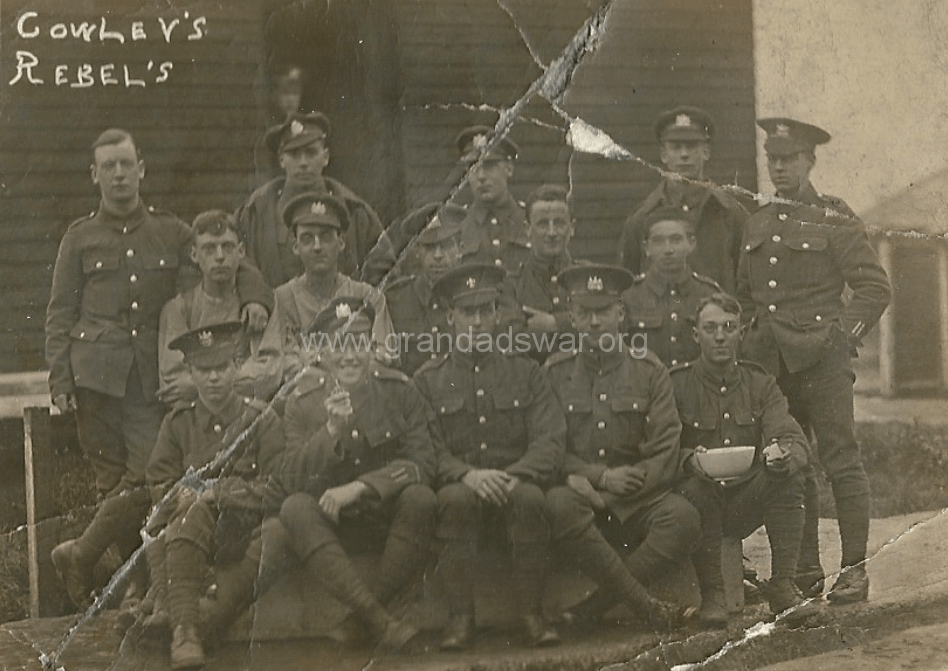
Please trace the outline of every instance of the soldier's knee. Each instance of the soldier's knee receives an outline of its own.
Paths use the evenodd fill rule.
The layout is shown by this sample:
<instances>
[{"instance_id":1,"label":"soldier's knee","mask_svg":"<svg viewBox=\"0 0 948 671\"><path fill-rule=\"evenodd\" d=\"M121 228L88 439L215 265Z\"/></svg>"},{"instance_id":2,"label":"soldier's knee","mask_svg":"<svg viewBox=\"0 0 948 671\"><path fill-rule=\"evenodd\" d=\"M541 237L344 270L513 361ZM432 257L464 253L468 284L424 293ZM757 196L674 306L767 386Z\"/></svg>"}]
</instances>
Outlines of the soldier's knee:
<instances>
[{"instance_id":1,"label":"soldier's knee","mask_svg":"<svg viewBox=\"0 0 948 671\"><path fill-rule=\"evenodd\" d=\"M684 536L697 537L701 530L701 522L700 515L695 506L684 497L675 493L671 493L665 497L661 505L661 513L656 517L656 521L660 526L674 530Z\"/></svg>"},{"instance_id":2,"label":"soldier's knee","mask_svg":"<svg viewBox=\"0 0 948 671\"><path fill-rule=\"evenodd\" d=\"M514 508L519 509L525 509L537 511L546 511L546 497L542 489L536 485L520 482L509 494L510 505Z\"/></svg>"},{"instance_id":3,"label":"soldier's knee","mask_svg":"<svg viewBox=\"0 0 948 671\"><path fill-rule=\"evenodd\" d=\"M437 503L439 511L447 511L460 508L463 509L477 507L477 499L474 490L462 483L455 483L442 487L437 494Z\"/></svg>"},{"instance_id":4,"label":"soldier's knee","mask_svg":"<svg viewBox=\"0 0 948 671\"><path fill-rule=\"evenodd\" d=\"M279 519L285 531L292 535L293 531L302 527L309 526L320 523L323 516L317 501L311 495L304 493L297 493L288 497L282 504L280 512Z\"/></svg>"}]
</instances>

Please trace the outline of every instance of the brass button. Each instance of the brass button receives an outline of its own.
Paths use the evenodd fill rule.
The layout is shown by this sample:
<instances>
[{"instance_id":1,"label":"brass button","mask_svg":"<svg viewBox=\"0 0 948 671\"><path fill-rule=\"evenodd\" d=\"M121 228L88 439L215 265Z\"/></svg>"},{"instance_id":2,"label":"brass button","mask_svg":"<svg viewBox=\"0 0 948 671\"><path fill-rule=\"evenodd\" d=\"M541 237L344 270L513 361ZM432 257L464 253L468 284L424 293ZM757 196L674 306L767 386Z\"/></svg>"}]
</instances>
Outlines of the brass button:
<instances>
[{"instance_id":1,"label":"brass button","mask_svg":"<svg viewBox=\"0 0 948 671\"><path fill-rule=\"evenodd\" d=\"M778 219L781 221L785 221L787 218L787 214L783 213L779 213L781 214L778 214Z\"/></svg>"},{"instance_id":2,"label":"brass button","mask_svg":"<svg viewBox=\"0 0 948 671\"><path fill-rule=\"evenodd\" d=\"M673 336L670 337L670 342L672 343L676 343L677 341L677 337L673 335Z\"/></svg>"},{"instance_id":3,"label":"brass button","mask_svg":"<svg viewBox=\"0 0 948 671\"><path fill-rule=\"evenodd\" d=\"M487 420L485 416L480 416L478 420L481 425L486 424Z\"/></svg>"},{"instance_id":4,"label":"brass button","mask_svg":"<svg viewBox=\"0 0 948 671\"><path fill-rule=\"evenodd\" d=\"M779 259L775 256L771 256L769 259L769 263L772 265L773 265L777 264L778 260Z\"/></svg>"},{"instance_id":5,"label":"brass button","mask_svg":"<svg viewBox=\"0 0 948 671\"><path fill-rule=\"evenodd\" d=\"M601 449L597 452L600 457L604 457L606 455L606 451L605 449Z\"/></svg>"},{"instance_id":6,"label":"brass button","mask_svg":"<svg viewBox=\"0 0 948 671\"><path fill-rule=\"evenodd\" d=\"M553 297L552 299L552 303L554 306L559 304L560 302L560 301L559 297Z\"/></svg>"},{"instance_id":7,"label":"brass button","mask_svg":"<svg viewBox=\"0 0 948 671\"><path fill-rule=\"evenodd\" d=\"M726 393L727 391L727 387L725 386L720 387L720 393Z\"/></svg>"},{"instance_id":8,"label":"brass button","mask_svg":"<svg viewBox=\"0 0 948 671\"><path fill-rule=\"evenodd\" d=\"M482 442L480 445L480 449L482 450L486 450L488 446L487 445L486 443Z\"/></svg>"},{"instance_id":9,"label":"brass button","mask_svg":"<svg viewBox=\"0 0 948 671\"><path fill-rule=\"evenodd\" d=\"M726 446L730 446L731 442L730 439L725 439L722 443Z\"/></svg>"},{"instance_id":10,"label":"brass button","mask_svg":"<svg viewBox=\"0 0 948 671\"><path fill-rule=\"evenodd\" d=\"M129 248L126 252L126 256L129 258L135 257L134 256L134 250L130 249Z\"/></svg>"},{"instance_id":11,"label":"brass button","mask_svg":"<svg viewBox=\"0 0 948 671\"><path fill-rule=\"evenodd\" d=\"M805 242L800 246L804 249L808 249L810 248L810 244L806 242Z\"/></svg>"},{"instance_id":12,"label":"brass button","mask_svg":"<svg viewBox=\"0 0 948 671\"><path fill-rule=\"evenodd\" d=\"M601 393L599 396L599 400L604 403L607 399L607 395L605 393Z\"/></svg>"},{"instance_id":13,"label":"brass button","mask_svg":"<svg viewBox=\"0 0 948 671\"><path fill-rule=\"evenodd\" d=\"M604 421L599 421L597 425L598 429L600 429L600 430L605 428L606 424Z\"/></svg>"},{"instance_id":14,"label":"brass button","mask_svg":"<svg viewBox=\"0 0 948 671\"><path fill-rule=\"evenodd\" d=\"M776 234L772 236L772 241L775 243L779 243L781 240L782 239L780 235L776 235Z\"/></svg>"},{"instance_id":15,"label":"brass button","mask_svg":"<svg viewBox=\"0 0 948 671\"><path fill-rule=\"evenodd\" d=\"M730 418L730 414L727 412L726 411L723 415L723 417L725 420L729 420Z\"/></svg>"},{"instance_id":16,"label":"brass button","mask_svg":"<svg viewBox=\"0 0 948 671\"><path fill-rule=\"evenodd\" d=\"M493 239L492 241L492 245L496 247L499 247L501 243L502 242L498 239Z\"/></svg>"},{"instance_id":17,"label":"brass button","mask_svg":"<svg viewBox=\"0 0 948 671\"><path fill-rule=\"evenodd\" d=\"M477 397L482 397L485 395L485 391L483 389L479 389L475 391Z\"/></svg>"},{"instance_id":18,"label":"brass button","mask_svg":"<svg viewBox=\"0 0 948 671\"><path fill-rule=\"evenodd\" d=\"M215 424L213 427L214 432L217 433L221 433L222 431L222 426L219 424Z\"/></svg>"},{"instance_id":19,"label":"brass button","mask_svg":"<svg viewBox=\"0 0 948 671\"><path fill-rule=\"evenodd\" d=\"M137 301L133 301L130 306L132 310L137 310L139 307L139 305Z\"/></svg>"},{"instance_id":20,"label":"brass button","mask_svg":"<svg viewBox=\"0 0 948 671\"><path fill-rule=\"evenodd\" d=\"M777 306L773 304L772 304L768 306L768 308L769 312L774 313L777 311Z\"/></svg>"},{"instance_id":21,"label":"brass button","mask_svg":"<svg viewBox=\"0 0 948 671\"><path fill-rule=\"evenodd\" d=\"M772 279L768 281L768 286L771 288L776 288L777 284L777 281L773 279Z\"/></svg>"},{"instance_id":22,"label":"brass button","mask_svg":"<svg viewBox=\"0 0 948 671\"><path fill-rule=\"evenodd\" d=\"M357 429L353 429L351 433L351 437L354 439L358 439L359 437L359 432Z\"/></svg>"},{"instance_id":23,"label":"brass button","mask_svg":"<svg viewBox=\"0 0 948 671\"><path fill-rule=\"evenodd\" d=\"M97 269L101 269L103 265L104 264L100 261L97 261L95 264L95 268Z\"/></svg>"},{"instance_id":24,"label":"brass button","mask_svg":"<svg viewBox=\"0 0 948 671\"><path fill-rule=\"evenodd\" d=\"M139 280L138 279L136 274L132 274L130 277L130 282L135 283Z\"/></svg>"}]
</instances>

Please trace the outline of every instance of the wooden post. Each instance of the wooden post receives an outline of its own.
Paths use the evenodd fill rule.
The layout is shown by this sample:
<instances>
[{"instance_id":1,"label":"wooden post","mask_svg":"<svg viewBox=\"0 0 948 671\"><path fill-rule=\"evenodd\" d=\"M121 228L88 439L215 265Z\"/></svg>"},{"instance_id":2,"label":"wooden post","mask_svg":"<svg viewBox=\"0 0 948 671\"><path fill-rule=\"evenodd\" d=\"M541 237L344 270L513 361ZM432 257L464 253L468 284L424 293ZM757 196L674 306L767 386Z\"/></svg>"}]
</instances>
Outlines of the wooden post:
<instances>
[{"instance_id":1,"label":"wooden post","mask_svg":"<svg viewBox=\"0 0 948 671\"><path fill-rule=\"evenodd\" d=\"M895 393L895 354L894 309L891 303L879 319L879 360L880 392L883 397L893 397ZM892 260L892 241L887 235L879 239L878 252L879 260L889 277L894 289L894 276Z\"/></svg>"},{"instance_id":2,"label":"wooden post","mask_svg":"<svg viewBox=\"0 0 948 671\"><path fill-rule=\"evenodd\" d=\"M948 248L944 240L939 239L936 244L938 262L937 266L938 278L938 296L940 317L939 324L939 337L941 366L940 387L942 391L948 389Z\"/></svg>"},{"instance_id":3,"label":"wooden post","mask_svg":"<svg viewBox=\"0 0 948 671\"><path fill-rule=\"evenodd\" d=\"M730 614L742 613L745 603L743 581L743 548L741 539L725 536L722 539L722 571L724 582L726 606Z\"/></svg>"},{"instance_id":4,"label":"wooden post","mask_svg":"<svg viewBox=\"0 0 948 671\"><path fill-rule=\"evenodd\" d=\"M50 411L48 407L27 407L23 409L25 477L27 520L29 584L29 613L32 618L61 614L62 591L49 555L58 540L60 528L55 489L56 479L54 469L56 458L53 447Z\"/></svg>"}]
</instances>

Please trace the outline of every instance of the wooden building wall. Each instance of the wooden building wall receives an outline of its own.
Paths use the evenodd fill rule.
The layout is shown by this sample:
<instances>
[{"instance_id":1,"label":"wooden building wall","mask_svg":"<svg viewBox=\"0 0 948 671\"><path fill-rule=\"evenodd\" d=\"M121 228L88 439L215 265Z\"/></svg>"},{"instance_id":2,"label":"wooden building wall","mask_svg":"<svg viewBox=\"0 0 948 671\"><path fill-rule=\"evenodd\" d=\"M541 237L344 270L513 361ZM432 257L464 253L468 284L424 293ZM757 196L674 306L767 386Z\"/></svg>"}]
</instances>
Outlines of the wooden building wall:
<instances>
[{"instance_id":1,"label":"wooden building wall","mask_svg":"<svg viewBox=\"0 0 948 671\"><path fill-rule=\"evenodd\" d=\"M108 126L124 127L134 134L147 166L142 195L148 204L175 212L187 221L208 207L233 208L246 196L253 144L260 125L256 91L260 56L261 13L256 1L239 3L239 12L228 4L204 0L169 3L149 3L138 0L89 0L81 3L58 0L3 0L0 17L0 182L3 186L0 212L0 372L44 369L43 330L52 272L59 241L69 223L97 207L98 191L90 181L91 143ZM15 82L18 51L30 52L39 62L32 74L44 84L31 84L25 75ZM84 22L96 26L89 43L81 38L56 39L61 22L68 31ZM86 63L92 66L93 85L83 88L70 86L80 81L76 71ZM99 38L104 19L106 32L119 31L125 40ZM174 63L166 82L159 83L162 61ZM55 84L55 66L63 65L68 84ZM169 41L163 35L159 18L169 26L178 19ZM116 64L104 77L119 83L102 85L101 65ZM132 24L139 21L146 39L133 39ZM143 80L146 86L125 86L125 65L132 80ZM201 32L201 39L187 39Z\"/></svg>"}]
</instances>

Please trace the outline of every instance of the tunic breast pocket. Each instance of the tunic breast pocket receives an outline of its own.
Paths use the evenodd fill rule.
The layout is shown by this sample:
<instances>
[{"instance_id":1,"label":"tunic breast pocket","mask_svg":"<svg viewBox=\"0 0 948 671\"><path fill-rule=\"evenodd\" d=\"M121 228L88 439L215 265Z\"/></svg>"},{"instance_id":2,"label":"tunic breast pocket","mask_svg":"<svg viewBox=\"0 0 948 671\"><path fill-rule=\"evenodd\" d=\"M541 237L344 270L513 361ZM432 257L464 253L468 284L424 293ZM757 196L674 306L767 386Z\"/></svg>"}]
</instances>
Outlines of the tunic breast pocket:
<instances>
[{"instance_id":1,"label":"tunic breast pocket","mask_svg":"<svg viewBox=\"0 0 948 671\"><path fill-rule=\"evenodd\" d=\"M177 254L159 254L150 253L142 255L142 265L145 271L145 280L148 286L142 286L145 291L153 288L158 291L166 291L170 289L174 293L179 263Z\"/></svg>"},{"instance_id":2,"label":"tunic breast pocket","mask_svg":"<svg viewBox=\"0 0 948 671\"><path fill-rule=\"evenodd\" d=\"M697 415L682 415L681 420L682 424L681 445L682 449L692 449L700 445L709 448L718 446L719 417L712 414L701 414Z\"/></svg>"},{"instance_id":3,"label":"tunic breast pocket","mask_svg":"<svg viewBox=\"0 0 948 671\"><path fill-rule=\"evenodd\" d=\"M665 318L663 311L659 308L641 308L637 309L633 306L630 306L628 320L633 331L643 332L660 329L663 325Z\"/></svg>"},{"instance_id":4,"label":"tunic breast pocket","mask_svg":"<svg viewBox=\"0 0 948 671\"><path fill-rule=\"evenodd\" d=\"M464 396L449 396L441 399L439 404L433 399L434 408L443 432L446 443L445 448L454 455L463 455L468 452L473 441L470 413L464 407Z\"/></svg>"},{"instance_id":5,"label":"tunic breast pocket","mask_svg":"<svg viewBox=\"0 0 948 671\"><path fill-rule=\"evenodd\" d=\"M82 292L82 305L84 314L92 316L103 316L111 319L116 316L125 304L124 284L129 280L119 276L120 260L117 253L104 250L90 250L82 254L82 262L85 285Z\"/></svg>"},{"instance_id":6,"label":"tunic breast pocket","mask_svg":"<svg viewBox=\"0 0 948 671\"><path fill-rule=\"evenodd\" d=\"M512 444L526 444L528 433L526 423L526 414L532 402L532 398L525 389L494 389L493 394L494 411L490 420L491 435L502 437Z\"/></svg>"},{"instance_id":7,"label":"tunic breast pocket","mask_svg":"<svg viewBox=\"0 0 948 671\"><path fill-rule=\"evenodd\" d=\"M368 443L372 451L378 453L383 461L387 462L395 458L402 437L407 431L408 426L403 417L396 415L387 414L382 422L365 430Z\"/></svg>"},{"instance_id":8,"label":"tunic breast pocket","mask_svg":"<svg viewBox=\"0 0 948 671\"><path fill-rule=\"evenodd\" d=\"M731 446L748 445L752 445L759 448L761 443L761 429L759 417L749 412L735 412L733 434L725 436Z\"/></svg>"},{"instance_id":9,"label":"tunic breast pocket","mask_svg":"<svg viewBox=\"0 0 948 671\"><path fill-rule=\"evenodd\" d=\"M637 393L620 391L613 394L611 401L611 409L614 417L613 426L614 445L631 444L637 448L645 434L647 416L649 408L649 402L648 398Z\"/></svg>"},{"instance_id":10,"label":"tunic breast pocket","mask_svg":"<svg viewBox=\"0 0 948 671\"><path fill-rule=\"evenodd\" d=\"M831 256L828 252L829 242L827 236L817 233L802 232L798 234L784 239L784 244L791 252L788 267L796 276L806 278L806 283L812 283L828 273L834 265Z\"/></svg>"}]
</instances>

